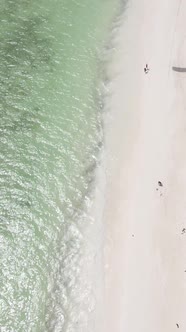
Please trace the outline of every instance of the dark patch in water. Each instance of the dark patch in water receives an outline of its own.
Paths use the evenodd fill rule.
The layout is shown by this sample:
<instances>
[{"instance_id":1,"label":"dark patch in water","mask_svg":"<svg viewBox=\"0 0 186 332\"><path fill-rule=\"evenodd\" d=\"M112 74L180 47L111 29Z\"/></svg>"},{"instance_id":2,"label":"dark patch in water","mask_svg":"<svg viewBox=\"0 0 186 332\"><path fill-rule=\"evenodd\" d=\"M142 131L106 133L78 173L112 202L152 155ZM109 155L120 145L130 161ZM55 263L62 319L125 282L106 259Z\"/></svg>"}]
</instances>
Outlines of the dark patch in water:
<instances>
[{"instance_id":1,"label":"dark patch in water","mask_svg":"<svg viewBox=\"0 0 186 332\"><path fill-rule=\"evenodd\" d=\"M53 45L52 38L49 33L46 38L46 33L43 35L40 31L44 31L44 27L47 22L47 17L35 13L35 14L29 17L24 16L24 8L26 5L26 10L30 3L29 1L7 1L0 14L0 20L5 22L5 25L9 24L9 33L2 33L0 39L0 114L7 114L7 123L1 124L7 130L15 131L26 128L32 128L35 119L31 119L28 113L32 113L33 114L34 110L26 105L23 108L23 103L25 103L29 100L31 87L30 86L31 78L35 72L37 73L41 71L49 74L53 69L55 58L52 45ZM20 8L23 16L18 15Z\"/></svg>"}]
</instances>

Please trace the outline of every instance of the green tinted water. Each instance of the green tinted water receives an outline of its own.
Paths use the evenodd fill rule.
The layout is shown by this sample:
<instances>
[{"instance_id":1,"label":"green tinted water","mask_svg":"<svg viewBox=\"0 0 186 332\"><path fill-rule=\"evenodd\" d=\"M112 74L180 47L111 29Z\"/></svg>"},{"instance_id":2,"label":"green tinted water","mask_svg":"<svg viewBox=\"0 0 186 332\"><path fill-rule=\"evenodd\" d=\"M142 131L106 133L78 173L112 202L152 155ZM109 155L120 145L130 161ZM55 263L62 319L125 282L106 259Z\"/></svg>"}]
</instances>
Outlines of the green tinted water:
<instances>
[{"instance_id":1,"label":"green tinted water","mask_svg":"<svg viewBox=\"0 0 186 332\"><path fill-rule=\"evenodd\" d=\"M81 272L81 248L83 244L83 227L88 219L81 217L87 200L101 140L99 109L95 101L95 94L97 63L97 51L102 46L117 0L97 0L93 1L83 0L20 0L14 1L2 0L0 15L0 114L1 118L0 125L0 269L0 332L13 332L78 331L77 323L82 324L78 314L78 299L77 282Z\"/></svg>"}]
</instances>

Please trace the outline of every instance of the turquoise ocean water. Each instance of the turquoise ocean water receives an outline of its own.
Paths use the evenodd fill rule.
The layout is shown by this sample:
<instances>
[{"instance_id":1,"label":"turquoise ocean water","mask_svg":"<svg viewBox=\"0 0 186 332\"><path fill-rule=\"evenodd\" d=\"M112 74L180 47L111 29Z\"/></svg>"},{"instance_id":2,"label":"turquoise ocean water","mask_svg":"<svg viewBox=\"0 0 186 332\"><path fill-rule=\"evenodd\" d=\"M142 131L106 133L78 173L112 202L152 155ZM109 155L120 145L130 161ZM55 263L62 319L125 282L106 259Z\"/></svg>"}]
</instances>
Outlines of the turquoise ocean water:
<instances>
[{"instance_id":1,"label":"turquoise ocean water","mask_svg":"<svg viewBox=\"0 0 186 332\"><path fill-rule=\"evenodd\" d=\"M117 5L118 0L31 0L2 0L0 15L0 171L0 332L69 332L78 331L77 324L81 324L82 318L87 313L78 313L78 282L81 272L80 256L83 245L83 228L87 226L88 218L84 215L94 176L94 171L102 140L100 110L98 102L96 88L98 81L98 59Z\"/></svg>"}]
</instances>

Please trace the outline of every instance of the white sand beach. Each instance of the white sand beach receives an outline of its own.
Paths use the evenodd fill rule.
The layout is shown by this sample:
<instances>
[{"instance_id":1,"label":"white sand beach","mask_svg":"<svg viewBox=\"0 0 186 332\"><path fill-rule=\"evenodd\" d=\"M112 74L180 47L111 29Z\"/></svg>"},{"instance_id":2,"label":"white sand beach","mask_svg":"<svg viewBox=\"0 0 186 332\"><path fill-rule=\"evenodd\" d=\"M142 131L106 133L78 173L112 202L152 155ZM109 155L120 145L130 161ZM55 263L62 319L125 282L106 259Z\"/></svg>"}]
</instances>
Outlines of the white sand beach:
<instances>
[{"instance_id":1,"label":"white sand beach","mask_svg":"<svg viewBox=\"0 0 186 332\"><path fill-rule=\"evenodd\" d=\"M105 122L106 148L106 198L104 215L105 231L105 332L163 332L186 331L186 235L183 230L186 226L186 72L174 71L172 67L186 68L186 1L176 0L130 0L123 17L123 22L115 39L115 50L108 74L111 82L108 88L107 104L108 108ZM151 71L144 73L144 67L147 62ZM157 183L161 180L162 186Z\"/></svg>"}]
</instances>

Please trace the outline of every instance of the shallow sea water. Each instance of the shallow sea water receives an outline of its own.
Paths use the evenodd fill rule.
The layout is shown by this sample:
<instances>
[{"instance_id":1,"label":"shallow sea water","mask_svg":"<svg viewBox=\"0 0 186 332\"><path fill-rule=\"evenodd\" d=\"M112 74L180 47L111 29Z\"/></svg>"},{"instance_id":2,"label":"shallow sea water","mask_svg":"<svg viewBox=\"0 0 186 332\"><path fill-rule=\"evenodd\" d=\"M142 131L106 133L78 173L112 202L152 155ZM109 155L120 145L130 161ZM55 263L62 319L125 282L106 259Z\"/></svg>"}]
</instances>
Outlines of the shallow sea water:
<instances>
[{"instance_id":1,"label":"shallow sea water","mask_svg":"<svg viewBox=\"0 0 186 332\"><path fill-rule=\"evenodd\" d=\"M85 213L91 199L89 194L93 185L94 172L102 142L100 108L97 99L96 85L98 80L97 67L99 54L116 7L117 0L97 0L93 1L81 0L18 0L14 1L2 0L0 15L0 117L0 282L0 332L59 332L88 331L88 316L92 309L94 300L89 286L83 291L78 287L83 263L83 230L90 221Z\"/></svg>"}]
</instances>

